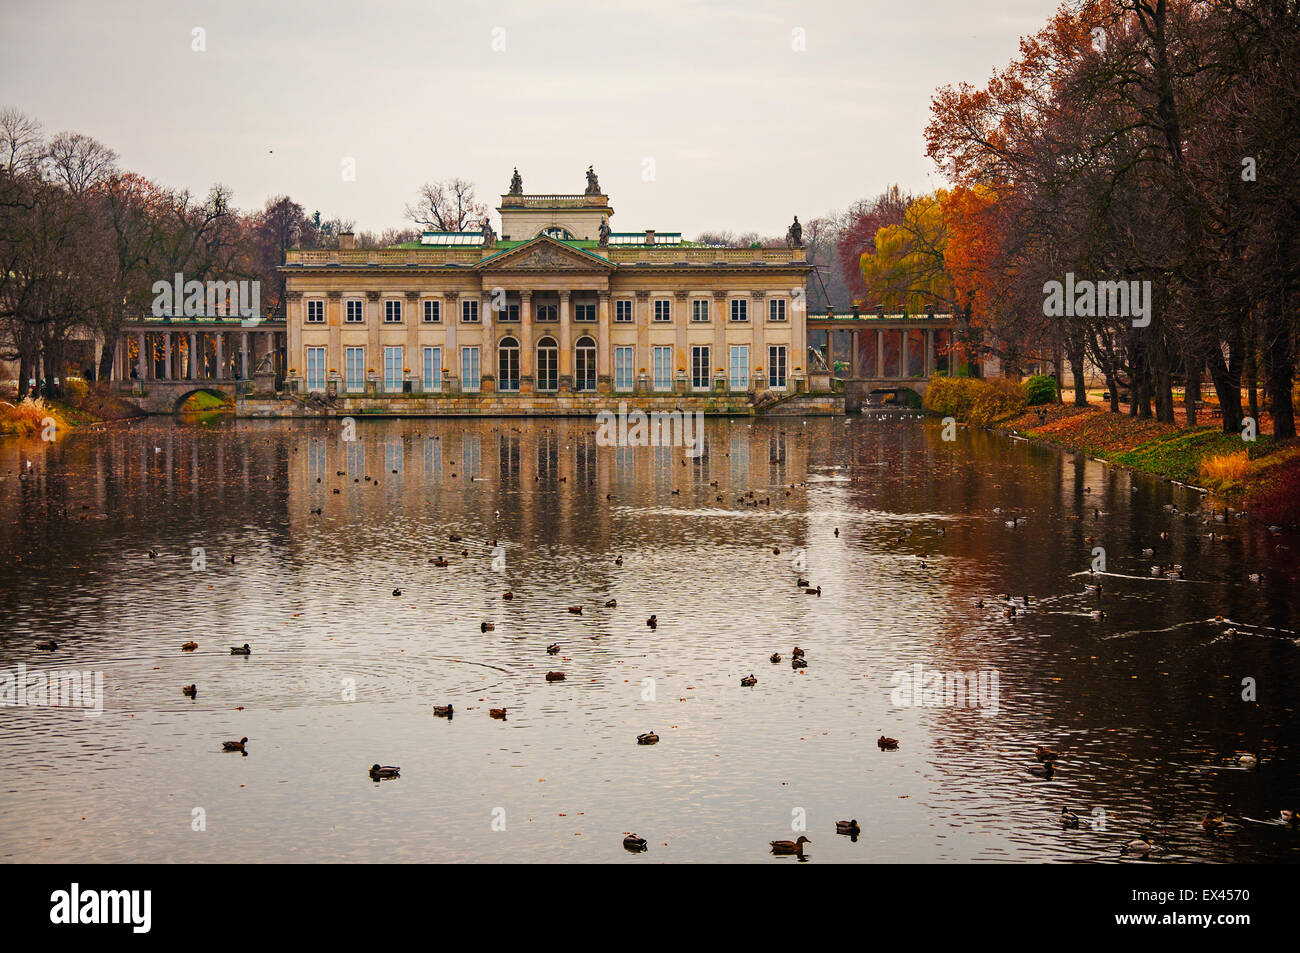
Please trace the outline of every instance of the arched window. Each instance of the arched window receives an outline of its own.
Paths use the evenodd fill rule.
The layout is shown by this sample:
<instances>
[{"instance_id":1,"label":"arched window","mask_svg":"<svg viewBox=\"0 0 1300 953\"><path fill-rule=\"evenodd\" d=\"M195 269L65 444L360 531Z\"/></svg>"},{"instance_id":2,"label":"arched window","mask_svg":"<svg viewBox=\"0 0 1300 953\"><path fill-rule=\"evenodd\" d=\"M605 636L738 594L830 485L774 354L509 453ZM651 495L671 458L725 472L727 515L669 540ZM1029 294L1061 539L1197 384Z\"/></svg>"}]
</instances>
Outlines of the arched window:
<instances>
[{"instance_id":1,"label":"arched window","mask_svg":"<svg viewBox=\"0 0 1300 953\"><path fill-rule=\"evenodd\" d=\"M540 339L537 345L536 388L540 391L553 391L558 390L559 383L558 372L558 347L554 339L548 336Z\"/></svg>"},{"instance_id":2,"label":"arched window","mask_svg":"<svg viewBox=\"0 0 1300 953\"><path fill-rule=\"evenodd\" d=\"M497 352L498 360L497 389L501 391L519 391L519 344L515 338L508 336L500 341Z\"/></svg>"},{"instance_id":3,"label":"arched window","mask_svg":"<svg viewBox=\"0 0 1300 953\"><path fill-rule=\"evenodd\" d=\"M543 229L537 234L544 235L562 241L569 241L574 239L574 236L566 229L560 226L551 226Z\"/></svg>"},{"instance_id":4,"label":"arched window","mask_svg":"<svg viewBox=\"0 0 1300 953\"><path fill-rule=\"evenodd\" d=\"M597 382L596 365L596 343L590 336L583 336L577 341L575 355L575 391L595 391Z\"/></svg>"}]
</instances>

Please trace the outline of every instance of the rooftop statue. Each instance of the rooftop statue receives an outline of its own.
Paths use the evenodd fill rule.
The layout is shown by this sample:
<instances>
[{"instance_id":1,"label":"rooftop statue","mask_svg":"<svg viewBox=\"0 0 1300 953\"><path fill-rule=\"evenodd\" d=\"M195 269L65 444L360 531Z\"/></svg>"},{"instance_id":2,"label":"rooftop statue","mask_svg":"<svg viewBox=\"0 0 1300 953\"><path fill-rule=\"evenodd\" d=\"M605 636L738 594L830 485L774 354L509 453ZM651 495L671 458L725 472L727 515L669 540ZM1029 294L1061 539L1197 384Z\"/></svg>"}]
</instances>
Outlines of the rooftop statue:
<instances>
[{"instance_id":1,"label":"rooftop statue","mask_svg":"<svg viewBox=\"0 0 1300 953\"><path fill-rule=\"evenodd\" d=\"M523 195L523 190L522 179L516 166L514 170L511 180L508 194L513 195Z\"/></svg>"},{"instance_id":2,"label":"rooftop statue","mask_svg":"<svg viewBox=\"0 0 1300 953\"><path fill-rule=\"evenodd\" d=\"M610 227L606 219L602 219L598 232L599 240L598 244L603 247L608 246L611 233Z\"/></svg>"},{"instance_id":3,"label":"rooftop statue","mask_svg":"<svg viewBox=\"0 0 1300 953\"><path fill-rule=\"evenodd\" d=\"M799 222L797 216L795 216L793 222L788 229L786 239L788 246L793 248L798 247L802 247L802 227Z\"/></svg>"},{"instance_id":4,"label":"rooftop statue","mask_svg":"<svg viewBox=\"0 0 1300 953\"><path fill-rule=\"evenodd\" d=\"M490 223L489 219L485 218L482 223L481 233L483 238L483 244L486 246L491 246L495 244L497 237L495 232Z\"/></svg>"},{"instance_id":5,"label":"rooftop statue","mask_svg":"<svg viewBox=\"0 0 1300 953\"><path fill-rule=\"evenodd\" d=\"M597 176L594 172L594 167L590 165L586 173L587 180L587 184L585 192L586 195L602 195Z\"/></svg>"}]
</instances>

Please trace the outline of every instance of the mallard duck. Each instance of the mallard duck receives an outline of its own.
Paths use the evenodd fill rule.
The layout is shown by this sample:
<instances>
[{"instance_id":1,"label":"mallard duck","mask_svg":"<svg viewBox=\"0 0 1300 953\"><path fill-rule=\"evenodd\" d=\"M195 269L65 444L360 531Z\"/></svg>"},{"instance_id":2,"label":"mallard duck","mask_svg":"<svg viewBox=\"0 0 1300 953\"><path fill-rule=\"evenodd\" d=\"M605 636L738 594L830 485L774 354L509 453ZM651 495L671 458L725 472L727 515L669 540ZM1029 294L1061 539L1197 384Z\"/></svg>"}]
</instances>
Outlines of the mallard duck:
<instances>
[{"instance_id":1,"label":"mallard duck","mask_svg":"<svg viewBox=\"0 0 1300 953\"><path fill-rule=\"evenodd\" d=\"M369 775L373 780L378 781L384 779L392 779L400 777L400 768L396 766L382 766L376 762L369 770Z\"/></svg>"},{"instance_id":2,"label":"mallard duck","mask_svg":"<svg viewBox=\"0 0 1300 953\"><path fill-rule=\"evenodd\" d=\"M836 830L837 834L842 834L856 837L862 832L857 821L854 819L847 821L840 820L836 822Z\"/></svg>"},{"instance_id":3,"label":"mallard duck","mask_svg":"<svg viewBox=\"0 0 1300 953\"><path fill-rule=\"evenodd\" d=\"M648 849L646 840L633 833L624 837L623 842L624 848L632 852L643 852Z\"/></svg>"},{"instance_id":4,"label":"mallard duck","mask_svg":"<svg viewBox=\"0 0 1300 953\"><path fill-rule=\"evenodd\" d=\"M792 658L801 658L805 657L805 651L801 648L797 646L794 646L791 652Z\"/></svg>"},{"instance_id":5,"label":"mallard duck","mask_svg":"<svg viewBox=\"0 0 1300 953\"><path fill-rule=\"evenodd\" d=\"M454 705L450 704L442 706L435 705L433 709L434 716L441 717L452 718L454 715Z\"/></svg>"},{"instance_id":6,"label":"mallard duck","mask_svg":"<svg viewBox=\"0 0 1300 953\"><path fill-rule=\"evenodd\" d=\"M812 584L807 580L802 578L798 578L796 582L797 587L804 589L808 588Z\"/></svg>"},{"instance_id":7,"label":"mallard duck","mask_svg":"<svg viewBox=\"0 0 1300 953\"><path fill-rule=\"evenodd\" d=\"M242 647L230 647L230 654L233 656L251 656L251 650L249 644L245 643Z\"/></svg>"},{"instance_id":8,"label":"mallard duck","mask_svg":"<svg viewBox=\"0 0 1300 953\"><path fill-rule=\"evenodd\" d=\"M1040 765L1036 765L1029 768L1029 773L1035 776L1050 780L1053 779L1055 770L1055 762L1049 761Z\"/></svg>"},{"instance_id":9,"label":"mallard duck","mask_svg":"<svg viewBox=\"0 0 1300 953\"><path fill-rule=\"evenodd\" d=\"M778 652L773 652L769 658L770 662L774 664L778 663L782 660L782 656Z\"/></svg>"},{"instance_id":10,"label":"mallard duck","mask_svg":"<svg viewBox=\"0 0 1300 953\"><path fill-rule=\"evenodd\" d=\"M805 836L801 835L796 841L782 840L770 842L771 853L779 855L791 855L803 853L803 845L813 843Z\"/></svg>"},{"instance_id":11,"label":"mallard duck","mask_svg":"<svg viewBox=\"0 0 1300 953\"><path fill-rule=\"evenodd\" d=\"M780 555L780 551L779 547L774 547L773 550L773 554L776 555Z\"/></svg>"},{"instance_id":12,"label":"mallard duck","mask_svg":"<svg viewBox=\"0 0 1300 953\"><path fill-rule=\"evenodd\" d=\"M506 591L508 592L503 593L502 598L504 600L513 600L513 593L510 591Z\"/></svg>"},{"instance_id":13,"label":"mallard duck","mask_svg":"<svg viewBox=\"0 0 1300 953\"><path fill-rule=\"evenodd\" d=\"M182 688L183 695L192 698L196 698L197 690L196 684L191 684Z\"/></svg>"},{"instance_id":14,"label":"mallard duck","mask_svg":"<svg viewBox=\"0 0 1300 953\"><path fill-rule=\"evenodd\" d=\"M882 734L877 741L878 747L882 750L896 750L899 745L899 740L885 736Z\"/></svg>"},{"instance_id":15,"label":"mallard duck","mask_svg":"<svg viewBox=\"0 0 1300 953\"><path fill-rule=\"evenodd\" d=\"M1211 813L1206 813L1201 821L1201 825L1204 830L1209 833L1217 833L1222 831L1225 827L1225 815L1221 813L1217 814Z\"/></svg>"},{"instance_id":16,"label":"mallard duck","mask_svg":"<svg viewBox=\"0 0 1300 953\"><path fill-rule=\"evenodd\" d=\"M744 677L740 680L740 684L744 687L748 687L756 685L758 679L752 673L749 675Z\"/></svg>"},{"instance_id":17,"label":"mallard duck","mask_svg":"<svg viewBox=\"0 0 1300 953\"><path fill-rule=\"evenodd\" d=\"M395 588L392 592L392 597L399 597L403 594L404 590L400 588Z\"/></svg>"},{"instance_id":18,"label":"mallard duck","mask_svg":"<svg viewBox=\"0 0 1300 953\"><path fill-rule=\"evenodd\" d=\"M819 597L821 594L821 588L822 587L818 586L814 588L806 588L804 591L806 595L814 595Z\"/></svg>"},{"instance_id":19,"label":"mallard duck","mask_svg":"<svg viewBox=\"0 0 1300 953\"><path fill-rule=\"evenodd\" d=\"M55 651L58 647L58 643L54 640L47 640L36 643L36 648L45 651Z\"/></svg>"},{"instance_id":20,"label":"mallard duck","mask_svg":"<svg viewBox=\"0 0 1300 953\"><path fill-rule=\"evenodd\" d=\"M803 657L796 657L791 660L792 669L802 669L807 668L808 663L806 661Z\"/></svg>"},{"instance_id":21,"label":"mallard duck","mask_svg":"<svg viewBox=\"0 0 1300 953\"><path fill-rule=\"evenodd\" d=\"M568 606L568 612L572 614L576 614L581 615L584 608L580 605L575 606Z\"/></svg>"},{"instance_id":22,"label":"mallard duck","mask_svg":"<svg viewBox=\"0 0 1300 953\"><path fill-rule=\"evenodd\" d=\"M615 566L623 566L623 557L620 555L614 561Z\"/></svg>"},{"instance_id":23,"label":"mallard duck","mask_svg":"<svg viewBox=\"0 0 1300 953\"><path fill-rule=\"evenodd\" d=\"M1163 849L1154 843L1148 835L1140 835L1121 846L1121 854L1127 854L1131 853L1145 855L1156 853L1162 853Z\"/></svg>"},{"instance_id":24,"label":"mallard duck","mask_svg":"<svg viewBox=\"0 0 1300 953\"><path fill-rule=\"evenodd\" d=\"M641 745L653 745L658 743L659 737L654 731L650 731L637 736L637 743Z\"/></svg>"},{"instance_id":25,"label":"mallard duck","mask_svg":"<svg viewBox=\"0 0 1300 953\"><path fill-rule=\"evenodd\" d=\"M1035 746L1035 757L1040 763L1056 761L1059 757L1058 753L1048 748L1040 746Z\"/></svg>"},{"instance_id":26,"label":"mallard duck","mask_svg":"<svg viewBox=\"0 0 1300 953\"><path fill-rule=\"evenodd\" d=\"M190 641L185 643L181 646L181 650L187 652L195 651L198 647L198 642Z\"/></svg>"},{"instance_id":27,"label":"mallard duck","mask_svg":"<svg viewBox=\"0 0 1300 953\"><path fill-rule=\"evenodd\" d=\"M1071 811L1067 808L1063 806L1060 816L1060 822L1063 828L1078 828L1080 825L1080 820L1077 814Z\"/></svg>"},{"instance_id":28,"label":"mallard duck","mask_svg":"<svg viewBox=\"0 0 1300 953\"><path fill-rule=\"evenodd\" d=\"M245 746L249 738L245 737L238 741L223 741L222 745L225 752L245 752Z\"/></svg>"},{"instance_id":29,"label":"mallard duck","mask_svg":"<svg viewBox=\"0 0 1300 953\"><path fill-rule=\"evenodd\" d=\"M1256 754L1246 751L1235 751L1233 759L1235 763L1244 768L1252 768L1258 766L1258 760Z\"/></svg>"},{"instance_id":30,"label":"mallard duck","mask_svg":"<svg viewBox=\"0 0 1300 953\"><path fill-rule=\"evenodd\" d=\"M657 615L652 615L647 619L646 624L649 628L653 629L657 628Z\"/></svg>"},{"instance_id":31,"label":"mallard duck","mask_svg":"<svg viewBox=\"0 0 1300 953\"><path fill-rule=\"evenodd\" d=\"M607 608L617 608L617 599L609 599L603 604Z\"/></svg>"},{"instance_id":32,"label":"mallard duck","mask_svg":"<svg viewBox=\"0 0 1300 953\"><path fill-rule=\"evenodd\" d=\"M439 556L430 561L435 567L446 568L450 563L443 557Z\"/></svg>"},{"instance_id":33,"label":"mallard duck","mask_svg":"<svg viewBox=\"0 0 1300 953\"><path fill-rule=\"evenodd\" d=\"M490 717L496 719L505 720L507 715L507 708L490 708L489 713Z\"/></svg>"},{"instance_id":34,"label":"mallard duck","mask_svg":"<svg viewBox=\"0 0 1300 953\"><path fill-rule=\"evenodd\" d=\"M148 552L148 558L153 559L157 558L159 552L155 549L151 548Z\"/></svg>"},{"instance_id":35,"label":"mallard duck","mask_svg":"<svg viewBox=\"0 0 1300 953\"><path fill-rule=\"evenodd\" d=\"M455 543L463 541L463 537L454 533L449 535L449 542Z\"/></svg>"},{"instance_id":36,"label":"mallard duck","mask_svg":"<svg viewBox=\"0 0 1300 953\"><path fill-rule=\"evenodd\" d=\"M546 681L550 682L557 681L562 681L566 678L565 673L557 671L548 671L545 676Z\"/></svg>"},{"instance_id":37,"label":"mallard duck","mask_svg":"<svg viewBox=\"0 0 1300 953\"><path fill-rule=\"evenodd\" d=\"M547 646L546 651L548 655L555 655L559 653L560 649L559 643L553 643Z\"/></svg>"},{"instance_id":38,"label":"mallard duck","mask_svg":"<svg viewBox=\"0 0 1300 953\"><path fill-rule=\"evenodd\" d=\"M480 627L482 633L495 630L495 623L483 621Z\"/></svg>"}]
</instances>

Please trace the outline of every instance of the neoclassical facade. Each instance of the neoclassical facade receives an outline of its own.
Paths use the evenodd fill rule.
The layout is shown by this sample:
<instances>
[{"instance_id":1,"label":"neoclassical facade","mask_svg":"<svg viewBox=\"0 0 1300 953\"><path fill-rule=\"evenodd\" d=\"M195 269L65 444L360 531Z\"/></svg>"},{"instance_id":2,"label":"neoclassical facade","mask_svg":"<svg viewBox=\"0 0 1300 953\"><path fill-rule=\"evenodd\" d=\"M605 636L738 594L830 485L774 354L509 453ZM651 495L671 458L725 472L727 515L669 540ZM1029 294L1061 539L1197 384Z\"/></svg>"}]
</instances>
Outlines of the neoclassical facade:
<instances>
[{"instance_id":1,"label":"neoclassical facade","mask_svg":"<svg viewBox=\"0 0 1300 953\"><path fill-rule=\"evenodd\" d=\"M287 276L286 359L290 386L300 391L375 396L390 394L743 394L767 390L796 391L807 385L805 290L810 266L797 240L785 248L716 248L682 241L679 234L611 231L612 208L590 169L584 194L524 194L517 172L499 207L501 237L485 222L481 232L426 232L419 242L383 250L356 249L347 234L337 250L291 250L283 269Z\"/></svg>"}]
</instances>

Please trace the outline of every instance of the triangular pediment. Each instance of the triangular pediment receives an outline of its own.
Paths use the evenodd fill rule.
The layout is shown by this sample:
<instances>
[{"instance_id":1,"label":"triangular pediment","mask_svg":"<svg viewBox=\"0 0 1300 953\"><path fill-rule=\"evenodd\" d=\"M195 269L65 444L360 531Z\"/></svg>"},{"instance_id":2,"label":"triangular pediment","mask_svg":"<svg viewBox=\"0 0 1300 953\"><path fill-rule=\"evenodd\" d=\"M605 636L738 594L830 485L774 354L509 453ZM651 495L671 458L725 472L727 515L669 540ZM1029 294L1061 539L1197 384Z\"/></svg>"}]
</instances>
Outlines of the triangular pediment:
<instances>
[{"instance_id":1,"label":"triangular pediment","mask_svg":"<svg viewBox=\"0 0 1300 953\"><path fill-rule=\"evenodd\" d=\"M571 272L606 273L613 270L615 266L604 258L572 247L548 236L538 236L518 246L487 257L474 266L476 270L512 272Z\"/></svg>"}]
</instances>

